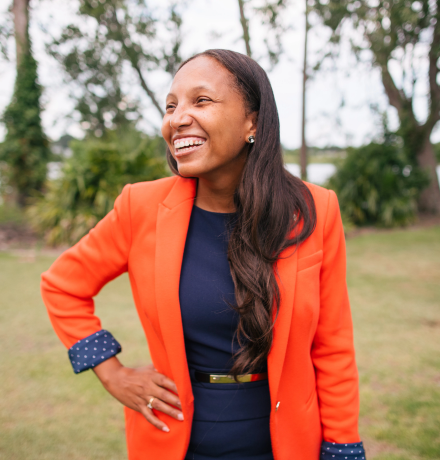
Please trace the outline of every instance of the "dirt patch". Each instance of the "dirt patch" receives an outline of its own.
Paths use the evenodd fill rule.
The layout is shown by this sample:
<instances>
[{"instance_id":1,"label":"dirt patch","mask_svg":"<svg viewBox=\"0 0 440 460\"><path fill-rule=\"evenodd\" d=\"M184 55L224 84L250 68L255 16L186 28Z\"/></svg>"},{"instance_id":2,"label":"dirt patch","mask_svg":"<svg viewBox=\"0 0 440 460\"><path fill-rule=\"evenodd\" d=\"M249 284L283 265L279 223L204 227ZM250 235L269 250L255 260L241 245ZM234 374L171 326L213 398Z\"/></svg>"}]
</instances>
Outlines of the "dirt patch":
<instances>
[{"instance_id":1,"label":"dirt patch","mask_svg":"<svg viewBox=\"0 0 440 460\"><path fill-rule=\"evenodd\" d=\"M6 251L15 255L23 262L34 262L37 255L43 255L52 257L56 257L66 250L69 246L62 246L54 248L45 246L44 240L38 235L28 226L24 224L10 223L0 223L0 251Z\"/></svg>"},{"instance_id":2,"label":"dirt patch","mask_svg":"<svg viewBox=\"0 0 440 460\"><path fill-rule=\"evenodd\" d=\"M30 248L34 247L38 244L39 240L38 236L33 232L31 228L23 224L9 223L2 223L0 226L0 250L8 250L18 248Z\"/></svg>"}]
</instances>

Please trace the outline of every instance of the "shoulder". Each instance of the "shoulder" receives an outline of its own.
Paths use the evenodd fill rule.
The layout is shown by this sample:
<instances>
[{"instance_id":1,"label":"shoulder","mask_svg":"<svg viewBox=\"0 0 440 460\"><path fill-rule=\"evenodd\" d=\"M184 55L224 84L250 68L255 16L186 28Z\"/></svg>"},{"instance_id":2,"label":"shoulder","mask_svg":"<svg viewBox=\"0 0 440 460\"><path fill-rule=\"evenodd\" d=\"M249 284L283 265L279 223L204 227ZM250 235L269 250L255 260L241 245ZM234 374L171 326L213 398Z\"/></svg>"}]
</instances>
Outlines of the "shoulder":
<instances>
[{"instance_id":1,"label":"shoulder","mask_svg":"<svg viewBox=\"0 0 440 460\"><path fill-rule=\"evenodd\" d=\"M142 199L146 197L154 198L158 201L165 198L172 188L177 180L178 176L171 176L151 181L147 181L135 183L129 185L130 191L131 199Z\"/></svg>"},{"instance_id":2,"label":"shoulder","mask_svg":"<svg viewBox=\"0 0 440 460\"><path fill-rule=\"evenodd\" d=\"M341 219L339 206L337 197L335 192L320 186L306 182L304 182L311 193L313 198L316 210L316 223L315 234L323 235L323 234L333 230L337 230L338 225L336 225Z\"/></svg>"},{"instance_id":3,"label":"shoulder","mask_svg":"<svg viewBox=\"0 0 440 460\"><path fill-rule=\"evenodd\" d=\"M304 183L307 187L311 193L315 204L317 214L321 214L324 212L326 215L330 206L332 209L336 203L337 206L337 198L335 192L320 186L304 181Z\"/></svg>"},{"instance_id":4,"label":"shoulder","mask_svg":"<svg viewBox=\"0 0 440 460\"><path fill-rule=\"evenodd\" d=\"M145 181L132 184L127 184L122 191L121 196L126 198L132 210L141 207L142 209L154 207L165 199L175 184L179 176L172 176L150 181Z\"/></svg>"}]
</instances>

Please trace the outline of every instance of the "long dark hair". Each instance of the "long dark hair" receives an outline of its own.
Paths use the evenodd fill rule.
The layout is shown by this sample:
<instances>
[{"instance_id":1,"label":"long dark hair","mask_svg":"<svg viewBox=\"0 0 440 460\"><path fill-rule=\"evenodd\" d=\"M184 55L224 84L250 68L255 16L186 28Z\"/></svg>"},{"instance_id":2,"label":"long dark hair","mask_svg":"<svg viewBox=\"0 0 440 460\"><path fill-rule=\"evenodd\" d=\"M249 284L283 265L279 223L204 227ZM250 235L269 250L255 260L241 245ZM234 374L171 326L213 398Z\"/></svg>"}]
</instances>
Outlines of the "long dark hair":
<instances>
[{"instance_id":1,"label":"long dark hair","mask_svg":"<svg viewBox=\"0 0 440 460\"><path fill-rule=\"evenodd\" d=\"M240 349L234 356L234 362L230 373L235 376L259 369L266 360L272 344L274 322L272 318L275 309L278 315L280 303L280 293L275 276L275 264L282 251L291 246L297 245L310 236L316 226L316 211L312 195L306 185L298 178L291 175L284 166L280 137L279 117L272 89L265 71L252 59L242 54L228 50L215 49L200 53L182 63L179 69L192 60L202 56L213 58L231 73L238 91L242 96L248 113L258 112L255 144L251 144L241 180L234 194L234 202L236 209L235 225L230 236L228 248L228 258L235 287L236 309L239 314L239 324L236 332ZM177 163L168 148L167 159L171 170L178 175Z\"/></svg>"}]
</instances>

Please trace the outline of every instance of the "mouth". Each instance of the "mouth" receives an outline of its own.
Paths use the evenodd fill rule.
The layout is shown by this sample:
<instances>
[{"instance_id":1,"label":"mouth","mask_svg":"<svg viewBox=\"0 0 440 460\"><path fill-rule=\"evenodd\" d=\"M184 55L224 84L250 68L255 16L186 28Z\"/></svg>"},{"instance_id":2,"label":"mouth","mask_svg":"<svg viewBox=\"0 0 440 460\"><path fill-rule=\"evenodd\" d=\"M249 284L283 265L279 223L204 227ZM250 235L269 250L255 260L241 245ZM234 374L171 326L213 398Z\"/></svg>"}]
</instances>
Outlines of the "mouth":
<instances>
[{"instance_id":1,"label":"mouth","mask_svg":"<svg viewBox=\"0 0 440 460\"><path fill-rule=\"evenodd\" d=\"M201 148L206 141L207 140L199 137L184 137L186 138L181 138L174 141L175 153L177 157L185 155L193 152Z\"/></svg>"}]
</instances>

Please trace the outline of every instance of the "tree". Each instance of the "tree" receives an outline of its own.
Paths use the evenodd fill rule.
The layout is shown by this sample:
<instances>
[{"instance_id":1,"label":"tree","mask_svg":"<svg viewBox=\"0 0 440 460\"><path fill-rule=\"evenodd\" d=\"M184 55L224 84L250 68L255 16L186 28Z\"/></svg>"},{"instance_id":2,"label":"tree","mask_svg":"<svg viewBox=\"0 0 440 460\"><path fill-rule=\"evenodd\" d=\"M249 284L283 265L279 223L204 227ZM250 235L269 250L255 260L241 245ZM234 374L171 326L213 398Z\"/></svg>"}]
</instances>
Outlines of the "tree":
<instances>
[{"instance_id":1,"label":"tree","mask_svg":"<svg viewBox=\"0 0 440 460\"><path fill-rule=\"evenodd\" d=\"M14 0L12 8L14 19L16 50L16 63L17 73L13 97L11 102L4 112L2 121L4 122L7 131L4 142L0 147L0 160L7 164L7 176L9 184L15 189L17 205L25 206L29 197L42 190L46 175L47 164L51 155L48 141L42 130L40 98L42 90L37 81L37 64L32 55L28 28L29 20L29 0Z\"/></svg>"},{"instance_id":2,"label":"tree","mask_svg":"<svg viewBox=\"0 0 440 460\"><path fill-rule=\"evenodd\" d=\"M79 5L78 18L63 30L59 38L52 40L48 47L49 54L55 57L65 71L69 82L79 90L73 96L77 101L76 107L87 130L97 133L129 123L140 118L139 101L134 100L128 101L122 83L123 71L131 68L131 77L137 80L141 90L149 99L162 118L164 110L147 78L148 71L161 69L173 76L182 60L180 55L181 37L180 31L182 20L177 6L173 5L163 14L167 17L160 20L155 16L145 0L80 0ZM160 40L159 30L162 26L168 35L166 41ZM81 25L77 25L77 19L81 19Z\"/></svg>"},{"instance_id":3,"label":"tree","mask_svg":"<svg viewBox=\"0 0 440 460\"><path fill-rule=\"evenodd\" d=\"M239 11L240 15L240 22L243 33L242 38L245 45L247 55L255 60L260 61L265 57L268 57L270 68L271 70L278 62L283 50L281 39L283 34L288 28L283 22L281 13L286 9L289 0L265 0L262 2L257 2L253 0L238 0ZM263 23L266 27L267 32L264 41L266 48L266 55L256 56L251 52L251 43L250 22L249 17L257 19Z\"/></svg>"},{"instance_id":4,"label":"tree","mask_svg":"<svg viewBox=\"0 0 440 460\"><path fill-rule=\"evenodd\" d=\"M307 153L306 132L306 88L308 77L307 56L308 58L308 41L309 27L310 29L308 14L309 16L309 11L308 0L305 0L305 21L304 44L303 67L303 77L302 100L302 116L301 137L302 139L300 153L300 171L302 180L307 180L307 169L308 157Z\"/></svg>"},{"instance_id":5,"label":"tree","mask_svg":"<svg viewBox=\"0 0 440 460\"><path fill-rule=\"evenodd\" d=\"M406 155L411 162L425 171L429 178L429 185L420 193L419 210L440 214L440 190L436 170L436 157L429 137L440 118L440 101L439 68L438 63L440 56L440 11L438 2L433 2L426 0L409 1L403 0L319 0L315 5L315 9L322 19L324 24L330 27L333 33L332 40L337 44L343 34L350 34L350 30L356 31L350 37L357 56L361 59L368 57L381 72L382 83L390 105L396 109L400 122L399 132L404 142ZM423 120L418 117L414 108L415 90L423 85L424 81L428 82L427 95L428 114Z\"/></svg>"}]
</instances>

